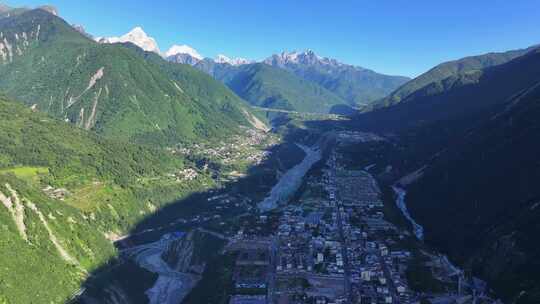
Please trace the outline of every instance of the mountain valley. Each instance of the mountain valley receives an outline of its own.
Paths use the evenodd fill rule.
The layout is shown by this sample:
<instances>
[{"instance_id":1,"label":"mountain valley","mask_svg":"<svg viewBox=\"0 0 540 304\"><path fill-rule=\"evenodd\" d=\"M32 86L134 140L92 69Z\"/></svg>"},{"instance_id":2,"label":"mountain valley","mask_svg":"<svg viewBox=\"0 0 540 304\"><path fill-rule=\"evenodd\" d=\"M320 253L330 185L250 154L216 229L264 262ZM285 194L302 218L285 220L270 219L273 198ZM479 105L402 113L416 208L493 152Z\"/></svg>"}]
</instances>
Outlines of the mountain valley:
<instances>
[{"instance_id":1,"label":"mountain valley","mask_svg":"<svg viewBox=\"0 0 540 304\"><path fill-rule=\"evenodd\" d=\"M385 74L323 56L313 50L282 52L255 61L256 54L284 49L282 45L267 45L255 52L245 43L247 58L228 56L218 51L221 41L198 49L174 40L184 30L149 26L163 21L180 7L171 3L170 13L124 12L127 20L141 20L128 34L109 37L98 36L109 23L69 24L74 15L48 5L31 8L0 4L0 304L52 303L105 304L155 303L178 304L338 304L536 304L540 302L540 251L537 243L540 230L540 46L474 55L440 63L413 78ZM222 6L214 4L215 8L195 12L203 20L196 33L226 30L212 28L221 20L209 18ZM279 33L301 43L306 29L281 27ZM391 37L397 51L409 52L399 44L412 37ZM244 30L262 35L264 27ZM171 43L169 48L160 48L164 41ZM157 36L148 36L142 25ZM219 54L212 59L201 54ZM341 35L323 38L333 41Z\"/></svg>"}]
</instances>

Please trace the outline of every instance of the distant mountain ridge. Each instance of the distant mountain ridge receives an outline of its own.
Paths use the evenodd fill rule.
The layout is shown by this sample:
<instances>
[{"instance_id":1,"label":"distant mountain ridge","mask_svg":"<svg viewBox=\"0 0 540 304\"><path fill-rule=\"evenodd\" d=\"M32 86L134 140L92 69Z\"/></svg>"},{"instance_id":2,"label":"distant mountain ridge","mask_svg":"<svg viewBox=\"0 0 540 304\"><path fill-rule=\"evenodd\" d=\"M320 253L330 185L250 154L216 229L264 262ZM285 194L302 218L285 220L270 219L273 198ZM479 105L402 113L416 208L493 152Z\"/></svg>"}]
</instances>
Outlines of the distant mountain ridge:
<instances>
[{"instance_id":1,"label":"distant mountain ridge","mask_svg":"<svg viewBox=\"0 0 540 304\"><path fill-rule=\"evenodd\" d=\"M330 65L339 66L344 64L337 61L337 60L319 56L312 50L308 49L307 51L301 52L293 51L295 52L283 52L279 54L275 54L262 61L265 63L272 66L276 66L284 68L291 64L316 65L316 64L323 65Z\"/></svg>"},{"instance_id":2,"label":"distant mountain ridge","mask_svg":"<svg viewBox=\"0 0 540 304\"><path fill-rule=\"evenodd\" d=\"M261 63L243 65L236 68L233 76L226 74L228 78L223 80L233 91L253 105L260 107L310 113L334 113L339 106L344 106L345 102L340 98L331 92L311 82L298 77L286 71Z\"/></svg>"},{"instance_id":3,"label":"distant mountain ridge","mask_svg":"<svg viewBox=\"0 0 540 304\"><path fill-rule=\"evenodd\" d=\"M497 53L489 53L481 55L471 56L452 61L446 62L438 65L427 72L417 77L406 83L384 98L375 102L371 105L370 109L374 109L394 105L401 102L407 102L407 98L411 95L429 85L433 86L441 83L446 79L450 77L457 77L483 70L487 68L505 63L526 53L532 50L535 47L530 48Z\"/></svg>"},{"instance_id":4,"label":"distant mountain ridge","mask_svg":"<svg viewBox=\"0 0 540 304\"><path fill-rule=\"evenodd\" d=\"M368 69L342 63L335 59L320 56L310 49L302 52L283 52L271 56L259 62L292 73L298 77L316 84L338 96L350 107L365 106L376 100L384 97L409 80L409 78L401 76L391 76L378 73ZM147 51L153 52L172 62L191 65L211 75L219 80L231 79L237 71L234 67L258 63L257 61L244 58L235 58L220 54L213 59L205 57L189 45L173 45L166 52L162 53L154 39L148 36L139 26L121 37L95 38L98 42L105 43L130 42Z\"/></svg>"},{"instance_id":5,"label":"distant mountain ridge","mask_svg":"<svg viewBox=\"0 0 540 304\"><path fill-rule=\"evenodd\" d=\"M409 80L409 77L384 75L365 68L344 64L334 59L318 56L313 50L309 50L302 52L284 52L280 54L273 55L262 62L288 71L300 77L318 84L323 87L344 99L349 105L354 106L366 105L376 100L385 96Z\"/></svg>"},{"instance_id":6,"label":"distant mountain ridge","mask_svg":"<svg viewBox=\"0 0 540 304\"><path fill-rule=\"evenodd\" d=\"M339 113L352 113L352 107L358 106L357 100L363 99L367 103L388 93L406 81L408 78L381 75L369 70L341 63L336 60L318 56L310 50L304 52L282 53L278 55L274 55L258 63L251 60L240 58L230 58L220 54L217 59L194 57L192 48L165 58L173 62L191 65L198 69L207 73L226 84L235 92L252 104L260 106L264 104L277 108L303 112L322 113L330 113L339 108ZM282 79L288 79L289 83L281 82L281 89L275 80L263 78L277 75L282 74ZM314 100L311 106L305 98L310 95ZM269 72L273 69L278 69L291 74L290 76L278 71ZM253 82L247 80L248 75L259 80ZM259 64L264 64L270 68L261 68ZM328 98L323 102L317 100L321 98ZM254 71L260 73L256 78ZM245 89L241 85L243 80L245 84ZM294 88L295 92L290 91Z\"/></svg>"}]
</instances>

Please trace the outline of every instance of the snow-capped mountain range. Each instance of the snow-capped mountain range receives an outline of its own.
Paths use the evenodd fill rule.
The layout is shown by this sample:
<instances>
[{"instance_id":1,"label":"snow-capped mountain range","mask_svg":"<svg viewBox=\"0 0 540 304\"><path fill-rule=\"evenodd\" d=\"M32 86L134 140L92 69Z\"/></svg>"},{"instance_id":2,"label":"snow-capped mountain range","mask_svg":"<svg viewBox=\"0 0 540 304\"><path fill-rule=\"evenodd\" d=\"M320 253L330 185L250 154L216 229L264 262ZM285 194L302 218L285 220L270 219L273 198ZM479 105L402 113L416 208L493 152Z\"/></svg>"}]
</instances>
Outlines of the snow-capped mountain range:
<instances>
[{"instance_id":1,"label":"snow-capped mountain range","mask_svg":"<svg viewBox=\"0 0 540 304\"><path fill-rule=\"evenodd\" d=\"M229 64L234 66L248 64L254 63L256 61L243 58L237 57L239 58L230 58L222 54L220 54L213 60L217 63L224 64Z\"/></svg>"},{"instance_id":2,"label":"snow-capped mountain range","mask_svg":"<svg viewBox=\"0 0 540 304\"><path fill-rule=\"evenodd\" d=\"M205 59L197 50L187 45L173 45L166 52L161 52L155 39L147 35L141 27L136 27L125 35L118 37L99 37L95 38L96 41L102 43L122 43L129 42L134 44L146 51L154 52L171 61L179 63L194 65ZM221 64L228 64L234 66L252 63L255 61L242 58L233 58L220 54L215 59L211 59L216 63Z\"/></svg>"},{"instance_id":3,"label":"snow-capped mountain range","mask_svg":"<svg viewBox=\"0 0 540 304\"><path fill-rule=\"evenodd\" d=\"M190 65L206 73L219 80L231 79L245 68L249 68L251 63L260 63L289 72L300 78L314 83L334 93L350 105L366 104L372 101L385 96L410 79L405 77L386 75L361 67L342 63L334 59L319 56L313 50L285 52L273 55L261 61L250 60L243 58L233 58L220 54L213 59L205 57L193 48L187 45L174 45L165 52L161 53L155 40L147 35L140 27L137 27L122 37L100 38L96 39L101 43L131 42L145 50L159 54L168 61Z\"/></svg>"},{"instance_id":4,"label":"snow-capped mountain range","mask_svg":"<svg viewBox=\"0 0 540 304\"><path fill-rule=\"evenodd\" d=\"M155 39L147 35L142 28L138 26L125 35L118 37L98 37L94 39L101 43L121 43L130 42L140 47L146 51L154 52L169 60L174 62L195 65L205 59L210 60L218 64L228 64L234 66L238 66L257 62L257 61L239 57L233 58L220 54L213 59L206 58L195 49L185 44L171 46L166 52L161 52L159 47ZM302 52L292 51L294 52L284 52L273 55L261 61L263 63L274 66L283 67L289 64L295 64L312 65L314 64L339 66L343 64L334 59L319 56L311 50L307 50Z\"/></svg>"},{"instance_id":5,"label":"snow-capped mountain range","mask_svg":"<svg viewBox=\"0 0 540 304\"><path fill-rule=\"evenodd\" d=\"M262 62L273 66L284 67L290 64L313 65L321 65L340 66L345 65L337 61L337 60L319 56L312 50L308 50L301 52L296 51L290 52L283 52L279 54L275 54L268 58Z\"/></svg>"}]
</instances>

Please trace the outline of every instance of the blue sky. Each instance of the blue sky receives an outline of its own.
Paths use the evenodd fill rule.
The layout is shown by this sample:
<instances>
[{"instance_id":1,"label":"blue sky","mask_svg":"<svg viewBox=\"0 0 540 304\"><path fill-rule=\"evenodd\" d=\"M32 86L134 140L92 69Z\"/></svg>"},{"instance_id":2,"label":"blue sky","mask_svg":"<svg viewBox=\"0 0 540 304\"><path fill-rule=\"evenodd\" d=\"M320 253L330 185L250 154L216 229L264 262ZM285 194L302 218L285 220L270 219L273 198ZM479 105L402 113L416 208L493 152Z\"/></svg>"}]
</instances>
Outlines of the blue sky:
<instances>
[{"instance_id":1,"label":"blue sky","mask_svg":"<svg viewBox=\"0 0 540 304\"><path fill-rule=\"evenodd\" d=\"M450 1L400 0L220 0L207 1L201 0L182 1L160 0L147 1L103 0L79 1L71 0L13 0L4 2L12 6L33 6L51 4L58 8L61 16L71 23L82 24L88 32L96 36L119 36L140 25L147 33L158 41L161 50L166 50L173 44L188 44L205 56L212 57L220 53L231 56L261 59L283 50L295 50L312 49L318 54L375 70L382 73L415 76L444 61L487 52L521 48L540 43L540 2L536 0L454 0Z\"/></svg>"}]
</instances>

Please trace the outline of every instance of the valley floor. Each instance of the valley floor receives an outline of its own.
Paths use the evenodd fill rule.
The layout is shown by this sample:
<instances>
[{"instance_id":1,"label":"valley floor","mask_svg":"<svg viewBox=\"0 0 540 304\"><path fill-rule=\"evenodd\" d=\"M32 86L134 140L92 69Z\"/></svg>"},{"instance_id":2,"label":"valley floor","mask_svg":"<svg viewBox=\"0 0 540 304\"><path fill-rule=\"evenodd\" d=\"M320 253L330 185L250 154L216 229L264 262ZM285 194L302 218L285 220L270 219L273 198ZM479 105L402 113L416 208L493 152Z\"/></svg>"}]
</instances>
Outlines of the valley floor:
<instances>
[{"instance_id":1,"label":"valley floor","mask_svg":"<svg viewBox=\"0 0 540 304\"><path fill-rule=\"evenodd\" d=\"M276 197L271 208L256 208L270 192L270 183L255 201L240 195L232 187L204 194L196 199L207 202L206 210L215 210L185 218L176 218L167 225L147 229L120 242L125 258L134 260L139 266L159 275L152 287L145 291L151 303L355 303L473 303L495 303L480 280L466 276L443 255L430 248L422 242L422 229L406 211L406 193L394 188L396 195L392 194L391 185L381 184L368 172L372 167L351 166L351 160L340 150L352 140L367 141L381 141L379 136L347 133L334 135L337 143L322 147L319 158L311 162L294 193L290 194L290 187L273 188ZM181 233L178 240L173 237L176 231L196 231L223 241L223 245L206 251L207 258L202 264L191 259L195 251L193 243L181 250L171 251L172 244L185 241L188 234ZM173 270L174 260L189 260L182 271ZM306 161L316 149L304 147Z\"/></svg>"}]
</instances>

